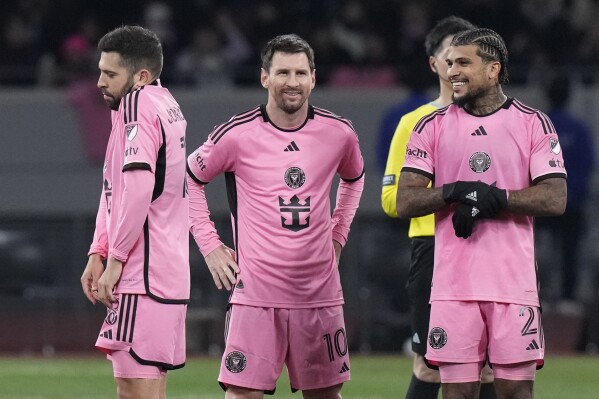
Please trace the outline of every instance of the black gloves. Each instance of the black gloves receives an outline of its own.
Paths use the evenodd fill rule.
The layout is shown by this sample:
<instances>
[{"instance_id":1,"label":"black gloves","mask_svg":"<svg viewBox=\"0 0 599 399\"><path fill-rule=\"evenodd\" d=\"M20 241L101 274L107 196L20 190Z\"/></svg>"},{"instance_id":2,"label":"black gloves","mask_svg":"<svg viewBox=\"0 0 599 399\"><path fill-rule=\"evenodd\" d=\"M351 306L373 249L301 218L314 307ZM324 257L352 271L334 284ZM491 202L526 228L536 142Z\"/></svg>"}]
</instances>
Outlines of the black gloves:
<instances>
[{"instance_id":1,"label":"black gloves","mask_svg":"<svg viewBox=\"0 0 599 399\"><path fill-rule=\"evenodd\" d=\"M463 203L458 205L452 217L453 226L456 236L465 239L469 237L472 233L475 220L481 217L481 214L477 207L474 207Z\"/></svg>"},{"instance_id":2,"label":"black gloves","mask_svg":"<svg viewBox=\"0 0 599 399\"><path fill-rule=\"evenodd\" d=\"M458 202L476 207L486 218L493 218L502 210L507 208L507 192L494 186L489 185L480 181L459 181L452 183L443 185L443 198L446 203Z\"/></svg>"}]
</instances>

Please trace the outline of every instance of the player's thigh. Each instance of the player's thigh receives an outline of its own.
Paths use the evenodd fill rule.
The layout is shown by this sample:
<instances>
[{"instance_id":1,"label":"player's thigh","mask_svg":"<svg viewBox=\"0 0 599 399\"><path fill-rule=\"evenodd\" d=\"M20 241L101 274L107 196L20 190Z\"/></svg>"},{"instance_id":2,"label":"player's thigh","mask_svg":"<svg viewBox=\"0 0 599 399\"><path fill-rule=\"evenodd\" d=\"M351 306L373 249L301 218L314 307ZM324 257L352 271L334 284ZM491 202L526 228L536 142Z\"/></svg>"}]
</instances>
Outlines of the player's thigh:
<instances>
[{"instance_id":1,"label":"player's thigh","mask_svg":"<svg viewBox=\"0 0 599 399\"><path fill-rule=\"evenodd\" d=\"M166 399L166 382L167 378L164 374L161 378L157 379L123 378L115 377L115 381L117 386L117 393L118 399Z\"/></svg>"},{"instance_id":2,"label":"player's thigh","mask_svg":"<svg viewBox=\"0 0 599 399\"><path fill-rule=\"evenodd\" d=\"M480 386L480 382L469 382L467 383L443 383L441 388L442 394L443 399L474 399L478 398Z\"/></svg>"},{"instance_id":3,"label":"player's thigh","mask_svg":"<svg viewBox=\"0 0 599 399\"><path fill-rule=\"evenodd\" d=\"M533 391L534 381L528 380L507 380L499 378L496 378L494 382L495 388L498 393L500 398L508 398L529 399L533 399Z\"/></svg>"},{"instance_id":4,"label":"player's thigh","mask_svg":"<svg viewBox=\"0 0 599 399\"><path fill-rule=\"evenodd\" d=\"M264 396L264 390L258 390L229 385L227 388L225 395L225 399L262 399Z\"/></svg>"},{"instance_id":5,"label":"player's thigh","mask_svg":"<svg viewBox=\"0 0 599 399\"><path fill-rule=\"evenodd\" d=\"M288 341L288 328L289 310L284 309L256 307L234 304L229 307L226 325L226 345L222 360L218 381L225 387L231 386L272 393L276 387L276 382L282 370L287 353Z\"/></svg>"},{"instance_id":6,"label":"player's thigh","mask_svg":"<svg viewBox=\"0 0 599 399\"><path fill-rule=\"evenodd\" d=\"M432 383L441 383L439 372L438 370L431 368L427 365L423 356L419 354L415 353L413 361L413 373L416 378L421 381Z\"/></svg>"},{"instance_id":7,"label":"player's thigh","mask_svg":"<svg viewBox=\"0 0 599 399\"><path fill-rule=\"evenodd\" d=\"M166 375L166 371L158 366L154 365L140 364L128 351L115 351L110 355L108 357L112 363L114 376L120 380L124 380L128 379L135 380L148 380L157 381L162 379Z\"/></svg>"},{"instance_id":8,"label":"player's thigh","mask_svg":"<svg viewBox=\"0 0 599 399\"><path fill-rule=\"evenodd\" d=\"M338 385L330 387L318 389L306 390L301 391L304 399L341 399L341 393L342 384L338 384Z\"/></svg>"},{"instance_id":9,"label":"player's thigh","mask_svg":"<svg viewBox=\"0 0 599 399\"><path fill-rule=\"evenodd\" d=\"M328 307L305 309L290 309L289 341L289 353L286 361L292 388L299 390L310 390L333 387L338 385L350 379L350 367L347 338L345 327L343 309L341 305Z\"/></svg>"}]
</instances>

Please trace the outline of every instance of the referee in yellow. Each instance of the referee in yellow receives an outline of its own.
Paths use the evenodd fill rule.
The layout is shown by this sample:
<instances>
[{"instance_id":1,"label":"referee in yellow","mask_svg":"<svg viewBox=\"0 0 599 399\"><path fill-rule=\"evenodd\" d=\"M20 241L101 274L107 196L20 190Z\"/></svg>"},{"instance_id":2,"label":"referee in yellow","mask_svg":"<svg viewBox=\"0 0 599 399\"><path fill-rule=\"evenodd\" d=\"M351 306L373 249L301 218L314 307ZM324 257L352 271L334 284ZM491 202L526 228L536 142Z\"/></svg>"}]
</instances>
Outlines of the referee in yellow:
<instances>
[{"instance_id":1,"label":"referee in yellow","mask_svg":"<svg viewBox=\"0 0 599 399\"><path fill-rule=\"evenodd\" d=\"M430 310L429 302L434 261L434 213L426 216L411 219L408 234L411 239L411 260L407 284L412 334L412 349L414 353L413 374L405 399L437 399L440 385L439 371L427 367L424 357L427 345ZM473 24L455 15L439 20L425 38L425 49L428 56L430 69L439 77L439 95L435 100L404 115L400 120L391 142L384 176L382 182L382 207L388 216L397 218L396 201L399 176L405 159L406 147L413 128L420 119L439 109L447 106L451 103L453 90L448 78L448 66L445 59L451 41L455 35L463 31L475 28ZM491 371L487 365L482 372L480 399L496 399Z\"/></svg>"}]
</instances>

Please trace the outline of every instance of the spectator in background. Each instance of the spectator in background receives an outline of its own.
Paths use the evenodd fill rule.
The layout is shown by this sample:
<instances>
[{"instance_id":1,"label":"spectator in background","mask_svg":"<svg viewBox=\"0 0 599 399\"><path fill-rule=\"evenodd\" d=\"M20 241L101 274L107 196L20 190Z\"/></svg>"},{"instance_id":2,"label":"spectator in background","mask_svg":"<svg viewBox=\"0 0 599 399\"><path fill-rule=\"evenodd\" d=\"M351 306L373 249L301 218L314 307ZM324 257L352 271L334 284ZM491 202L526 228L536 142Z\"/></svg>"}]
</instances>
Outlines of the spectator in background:
<instances>
[{"instance_id":1,"label":"spectator in background","mask_svg":"<svg viewBox=\"0 0 599 399\"><path fill-rule=\"evenodd\" d=\"M568 109L571 91L571 84L568 76L557 76L547 86L545 94L549 102L549 109L547 113L559 135L559 143L552 142L551 152L558 156L562 150L564 161L569 171L567 180L568 194L567 206L564 215L558 218L538 218L538 224L540 228L548 229L557 243L559 250L558 264L561 271L561 298L566 301L572 301L576 299L576 289L580 267L580 244L585 235L588 226L585 217L585 208L589 194L589 188L595 164L595 145L593 141L593 134L588 123L572 114Z\"/></svg>"},{"instance_id":2,"label":"spectator in background","mask_svg":"<svg viewBox=\"0 0 599 399\"><path fill-rule=\"evenodd\" d=\"M40 42L36 32L28 22L25 16L17 13L9 14L2 27L2 36L0 39L0 50L2 54L0 61L0 84L13 86L16 85L33 85L37 83L38 70L42 54Z\"/></svg>"},{"instance_id":3,"label":"spectator in background","mask_svg":"<svg viewBox=\"0 0 599 399\"><path fill-rule=\"evenodd\" d=\"M204 89L210 87L230 87L234 85L239 66L243 64L251 56L251 46L244 34L227 11L221 11L216 13L213 26L209 24L200 25L193 31L191 44L180 52L176 61L176 72L175 76L176 82L194 86Z\"/></svg>"},{"instance_id":4,"label":"spectator in background","mask_svg":"<svg viewBox=\"0 0 599 399\"><path fill-rule=\"evenodd\" d=\"M79 130L83 137L84 145L88 161L92 164L101 165L104 160L107 144L111 129L111 122L110 111L106 106L101 96L98 95L97 82L97 76L92 66L97 61L95 49L83 34L77 33L68 37L61 46L61 60L58 79L66 86L68 102L76 112Z\"/></svg>"},{"instance_id":5,"label":"spectator in background","mask_svg":"<svg viewBox=\"0 0 599 399\"><path fill-rule=\"evenodd\" d=\"M178 45L177 28L174 22L173 15L173 6L169 3L161 1L153 1L144 6L142 22L143 26L156 34L162 43L165 64L173 64L178 50ZM175 80L174 72L174 68L166 69L161 76L161 81L167 84Z\"/></svg>"}]
</instances>

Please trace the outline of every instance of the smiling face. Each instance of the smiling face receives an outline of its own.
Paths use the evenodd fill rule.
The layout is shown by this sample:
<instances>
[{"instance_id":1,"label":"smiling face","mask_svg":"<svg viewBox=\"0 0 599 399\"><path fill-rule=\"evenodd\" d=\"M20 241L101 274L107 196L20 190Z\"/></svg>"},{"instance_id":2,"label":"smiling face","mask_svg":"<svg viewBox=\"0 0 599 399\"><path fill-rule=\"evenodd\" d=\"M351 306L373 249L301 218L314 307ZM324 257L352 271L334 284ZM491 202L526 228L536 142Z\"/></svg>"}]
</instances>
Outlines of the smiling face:
<instances>
[{"instance_id":1,"label":"smiling face","mask_svg":"<svg viewBox=\"0 0 599 399\"><path fill-rule=\"evenodd\" d=\"M116 52L102 52L99 63L100 76L98 81L97 86L102 92L105 103L114 111L118 110L122 98L132 90L134 85L134 76L125 67L121 65L121 56Z\"/></svg>"},{"instance_id":2,"label":"smiling face","mask_svg":"<svg viewBox=\"0 0 599 399\"><path fill-rule=\"evenodd\" d=\"M498 85L498 76L500 69L500 63L496 61L485 62L477 53L478 46L471 44L460 46L450 46L447 54L446 61L449 68L448 73L449 81L452 83L453 91L452 99L455 104L462 107L471 108L479 100L483 98L494 88Z\"/></svg>"},{"instance_id":3,"label":"smiling face","mask_svg":"<svg viewBox=\"0 0 599 399\"><path fill-rule=\"evenodd\" d=\"M287 114L294 114L301 110L307 109L307 100L311 92L315 85L315 72L310 69L308 58L304 52L292 53L278 52L277 50L273 55L269 71L262 69L261 74L261 84L268 90L269 96L268 102L276 104L276 108Z\"/></svg>"}]
</instances>

